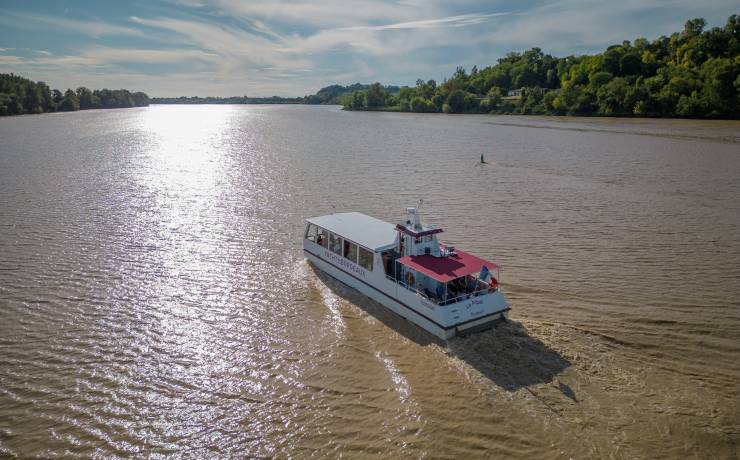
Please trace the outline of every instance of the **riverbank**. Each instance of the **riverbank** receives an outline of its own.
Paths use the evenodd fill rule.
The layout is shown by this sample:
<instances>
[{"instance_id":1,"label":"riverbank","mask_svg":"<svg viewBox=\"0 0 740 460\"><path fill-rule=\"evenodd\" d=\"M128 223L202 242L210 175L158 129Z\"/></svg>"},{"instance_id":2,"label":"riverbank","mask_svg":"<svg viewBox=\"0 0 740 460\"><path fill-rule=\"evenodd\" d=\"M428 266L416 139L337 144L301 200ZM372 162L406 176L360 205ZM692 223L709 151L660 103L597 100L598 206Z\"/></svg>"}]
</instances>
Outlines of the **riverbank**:
<instances>
[{"instance_id":1,"label":"riverbank","mask_svg":"<svg viewBox=\"0 0 740 460\"><path fill-rule=\"evenodd\" d=\"M594 116L740 119L740 27L737 15L731 15L725 26L704 30L707 21L700 18L687 21L683 31L649 41L641 38L608 47L604 52L592 55L557 57L543 53L539 47L521 53L512 51L493 65L480 70L475 65L469 72L461 66L440 84L435 81L418 79L414 87L401 87L398 93L387 92L378 82L366 89L345 95L341 102L346 109L438 113L475 113Z\"/></svg>"},{"instance_id":2,"label":"riverbank","mask_svg":"<svg viewBox=\"0 0 740 460\"><path fill-rule=\"evenodd\" d=\"M83 86L79 87L75 90L68 89L63 93L57 89L51 89L44 81L34 82L22 76L11 74L0 74L0 116L64 112L92 109L100 109L142 107L149 105L149 98L147 94L142 92L134 92L124 89L112 90L108 89L92 90Z\"/></svg>"}]
</instances>

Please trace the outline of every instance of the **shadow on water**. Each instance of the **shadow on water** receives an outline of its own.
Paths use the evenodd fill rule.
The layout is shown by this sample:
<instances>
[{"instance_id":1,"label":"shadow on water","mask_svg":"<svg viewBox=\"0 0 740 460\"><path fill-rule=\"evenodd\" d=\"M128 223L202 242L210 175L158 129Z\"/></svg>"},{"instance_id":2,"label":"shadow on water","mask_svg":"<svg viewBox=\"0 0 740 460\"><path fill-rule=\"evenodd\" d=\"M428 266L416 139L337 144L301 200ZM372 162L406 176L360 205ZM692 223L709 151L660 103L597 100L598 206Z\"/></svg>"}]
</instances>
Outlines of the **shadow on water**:
<instances>
[{"instance_id":1,"label":"shadow on water","mask_svg":"<svg viewBox=\"0 0 740 460\"><path fill-rule=\"evenodd\" d=\"M538 339L532 336L522 323L510 320L497 324L493 329L464 337L457 337L450 340L447 345L449 354L463 360L501 388L512 392L533 385L553 382L571 363ZM570 399L577 401L574 391L564 383L559 383L559 390Z\"/></svg>"},{"instance_id":2,"label":"shadow on water","mask_svg":"<svg viewBox=\"0 0 740 460\"><path fill-rule=\"evenodd\" d=\"M569 361L530 334L523 324L510 320L497 323L492 329L476 333L466 337L456 337L446 342L440 339L350 287L335 279L309 263L315 274L334 294L355 305L401 335L422 346L436 344L445 349L448 355L464 361L502 389L513 392L533 385L553 382L559 374L572 364ZM559 382L559 390L567 397L574 401L578 401L574 391L566 385Z\"/></svg>"}]
</instances>

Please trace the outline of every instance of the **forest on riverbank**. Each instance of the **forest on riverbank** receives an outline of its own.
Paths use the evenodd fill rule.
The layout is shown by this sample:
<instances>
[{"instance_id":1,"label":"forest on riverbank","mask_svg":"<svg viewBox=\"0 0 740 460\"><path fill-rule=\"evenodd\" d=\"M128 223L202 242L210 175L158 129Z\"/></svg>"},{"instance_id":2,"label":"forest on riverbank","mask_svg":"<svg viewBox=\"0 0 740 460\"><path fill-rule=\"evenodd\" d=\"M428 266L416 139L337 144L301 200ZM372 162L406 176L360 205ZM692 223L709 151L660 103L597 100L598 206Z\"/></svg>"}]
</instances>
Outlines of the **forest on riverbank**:
<instances>
[{"instance_id":1,"label":"forest on riverbank","mask_svg":"<svg viewBox=\"0 0 740 460\"><path fill-rule=\"evenodd\" d=\"M113 90L106 89L98 90L91 90L85 87L80 87L75 90L67 89L64 93L57 89L51 89L44 81L34 82L26 78L10 73L11 74L0 74L0 115L39 114L37 113L72 111L90 109L138 107L149 105L149 97L144 92L131 92L125 89Z\"/></svg>"},{"instance_id":2,"label":"forest on riverbank","mask_svg":"<svg viewBox=\"0 0 740 460\"><path fill-rule=\"evenodd\" d=\"M308 95L301 97L283 97L279 96L261 97L240 96L224 97L201 97L197 96L189 97L155 97L150 100L151 104L315 104L340 104L340 98L346 94L366 90L371 86L367 84L357 83L345 86L336 84L321 88L314 94ZM387 93L396 93L401 89L397 86L385 86L381 89Z\"/></svg>"},{"instance_id":3,"label":"forest on riverbank","mask_svg":"<svg viewBox=\"0 0 740 460\"><path fill-rule=\"evenodd\" d=\"M677 117L702 118L740 118L740 16L731 15L724 26L705 30L706 20L698 18L687 21L683 31L649 41L641 38L608 47L603 53L592 55L554 57L536 48L521 53L513 52L498 60L497 64L481 69L474 67L469 73L460 66L449 79L439 84L433 80L424 81L419 79L414 87L403 87L395 94L385 90L378 82L367 89L346 94L340 99L345 109L419 112L572 115Z\"/></svg>"}]
</instances>

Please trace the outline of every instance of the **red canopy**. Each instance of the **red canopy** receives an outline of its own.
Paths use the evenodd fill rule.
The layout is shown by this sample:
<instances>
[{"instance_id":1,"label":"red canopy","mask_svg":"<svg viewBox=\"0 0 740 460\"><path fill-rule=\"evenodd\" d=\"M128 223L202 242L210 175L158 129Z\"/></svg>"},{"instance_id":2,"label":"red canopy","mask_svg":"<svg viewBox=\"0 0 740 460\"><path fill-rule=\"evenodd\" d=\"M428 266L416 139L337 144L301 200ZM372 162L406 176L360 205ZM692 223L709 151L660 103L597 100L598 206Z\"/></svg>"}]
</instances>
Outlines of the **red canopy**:
<instances>
[{"instance_id":1,"label":"red canopy","mask_svg":"<svg viewBox=\"0 0 740 460\"><path fill-rule=\"evenodd\" d=\"M398 259L398 262L408 267L434 279L439 282L444 283L463 276L471 274L479 274L483 266L487 266L489 270L493 271L497 267L494 263L485 260L463 251L455 249L455 254L445 257L436 257L429 255L408 256Z\"/></svg>"}]
</instances>

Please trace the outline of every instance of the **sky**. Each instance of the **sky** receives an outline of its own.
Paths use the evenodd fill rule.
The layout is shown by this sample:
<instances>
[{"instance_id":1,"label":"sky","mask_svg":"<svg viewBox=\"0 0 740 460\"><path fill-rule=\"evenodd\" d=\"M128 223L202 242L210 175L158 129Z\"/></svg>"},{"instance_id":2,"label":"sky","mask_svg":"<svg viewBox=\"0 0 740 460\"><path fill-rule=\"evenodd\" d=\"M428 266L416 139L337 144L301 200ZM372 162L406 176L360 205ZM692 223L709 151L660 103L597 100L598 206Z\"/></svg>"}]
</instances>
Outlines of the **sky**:
<instances>
[{"instance_id":1,"label":"sky","mask_svg":"<svg viewBox=\"0 0 740 460\"><path fill-rule=\"evenodd\" d=\"M710 26L724 26L728 15L740 13L737 0L624 0L614 1L578 0L541 1L535 0L367 0L272 1L248 0L16 1L0 0L0 73L12 72L56 88L124 88L161 97L184 96L302 96L332 84L371 83L413 85L418 78L443 80L459 66L484 68L509 52L537 47L554 56L600 52L610 45L641 37L652 39L682 30L685 20L703 16Z\"/></svg>"}]
</instances>

